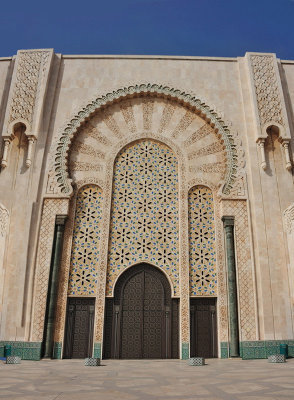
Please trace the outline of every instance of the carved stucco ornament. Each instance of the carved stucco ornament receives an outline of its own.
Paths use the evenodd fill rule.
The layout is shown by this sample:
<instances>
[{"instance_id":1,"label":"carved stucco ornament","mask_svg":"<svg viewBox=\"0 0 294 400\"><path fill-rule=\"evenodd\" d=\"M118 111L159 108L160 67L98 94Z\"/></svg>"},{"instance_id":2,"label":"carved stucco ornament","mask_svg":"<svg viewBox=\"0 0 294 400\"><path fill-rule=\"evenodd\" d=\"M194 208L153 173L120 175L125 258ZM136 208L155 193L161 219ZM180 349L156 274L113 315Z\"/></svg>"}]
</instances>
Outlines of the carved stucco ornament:
<instances>
[{"instance_id":1,"label":"carved stucco ornament","mask_svg":"<svg viewBox=\"0 0 294 400\"><path fill-rule=\"evenodd\" d=\"M2 169L8 165L9 148L14 138L14 129L19 123L25 127L25 134L28 139L28 148L26 160L26 166L31 167L34 145L38 137L40 128L44 104L49 78L49 74L53 56L53 49L38 49L34 50L19 50L16 58L15 63L4 122L2 135L4 142L4 148L1 163Z\"/></svg>"},{"instance_id":2,"label":"carved stucco ornament","mask_svg":"<svg viewBox=\"0 0 294 400\"><path fill-rule=\"evenodd\" d=\"M8 226L9 215L9 211L0 203L0 237L4 237L6 235Z\"/></svg>"},{"instance_id":3,"label":"carved stucco ornament","mask_svg":"<svg viewBox=\"0 0 294 400\"><path fill-rule=\"evenodd\" d=\"M290 235L293 231L294 233L294 204L293 202L283 213L286 230Z\"/></svg>"},{"instance_id":4,"label":"carved stucco ornament","mask_svg":"<svg viewBox=\"0 0 294 400\"><path fill-rule=\"evenodd\" d=\"M194 111L209 123L222 138L227 154L227 166L222 193L226 195L230 194L230 192L236 179L238 167L238 157L237 148L233 134L226 123L218 116L216 112L203 102L195 97L179 90L166 86L155 84L141 84L122 88L97 98L80 110L69 122L59 136L55 153L53 169L49 178L48 186L54 189L54 194L62 194L67 197L71 195L73 191L71 183L72 181L69 177L67 161L71 143L80 126L94 113L101 109L111 105L115 102L124 98L142 96L154 96L174 100Z\"/></svg>"},{"instance_id":5,"label":"carved stucco ornament","mask_svg":"<svg viewBox=\"0 0 294 400\"><path fill-rule=\"evenodd\" d=\"M274 54L247 53L248 58L251 71L257 114L257 119L260 126L258 136L256 140L259 149L260 157L260 165L263 170L266 170L267 166L265 155L265 141L267 137L267 129L273 125L279 129L280 140L285 156L285 166L287 170L291 170L292 166L289 154L289 142L291 138L290 133L285 104L283 98L283 93L279 75L277 60Z\"/></svg>"}]
</instances>

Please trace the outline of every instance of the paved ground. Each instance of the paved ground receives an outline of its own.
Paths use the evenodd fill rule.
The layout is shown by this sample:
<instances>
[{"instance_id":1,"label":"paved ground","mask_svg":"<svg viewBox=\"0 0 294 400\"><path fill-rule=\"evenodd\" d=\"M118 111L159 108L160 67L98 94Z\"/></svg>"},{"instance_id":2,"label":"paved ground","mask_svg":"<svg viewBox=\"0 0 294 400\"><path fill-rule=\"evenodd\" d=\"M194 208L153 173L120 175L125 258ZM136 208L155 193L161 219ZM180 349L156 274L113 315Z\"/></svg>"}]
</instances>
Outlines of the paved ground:
<instances>
[{"instance_id":1,"label":"paved ground","mask_svg":"<svg viewBox=\"0 0 294 400\"><path fill-rule=\"evenodd\" d=\"M101 367L85 367L82 360L46 360L38 362L22 361L22 365L7 365L0 361L0 399L13 399L32 400L36 399L49 400L147 400L155 399L186 400L210 400L217 399L240 400L251 400L294 399L294 359L288 360L286 364L270 364L265 360L254 360L250 361L213 359L207 361L207 365L200 367L192 367L187 365L186 361L174 360L144 360L140 361L118 360L111 360L103 361Z\"/></svg>"}]
</instances>

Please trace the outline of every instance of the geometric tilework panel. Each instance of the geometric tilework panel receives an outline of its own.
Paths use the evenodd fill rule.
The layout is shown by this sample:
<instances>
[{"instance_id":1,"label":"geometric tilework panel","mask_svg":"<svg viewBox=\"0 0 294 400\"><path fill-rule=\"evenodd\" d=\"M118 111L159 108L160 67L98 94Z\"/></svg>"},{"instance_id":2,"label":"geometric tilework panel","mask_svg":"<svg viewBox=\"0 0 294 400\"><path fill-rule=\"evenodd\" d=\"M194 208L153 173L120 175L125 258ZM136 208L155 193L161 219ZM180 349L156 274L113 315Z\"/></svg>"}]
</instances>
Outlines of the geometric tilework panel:
<instances>
[{"instance_id":1,"label":"geometric tilework panel","mask_svg":"<svg viewBox=\"0 0 294 400\"><path fill-rule=\"evenodd\" d=\"M99 257L99 246L101 231L102 207L102 191L97 185L88 185L81 188L77 196L76 205L76 211L74 227L72 249L68 293L70 295L93 295L96 293L97 281L97 269Z\"/></svg>"},{"instance_id":2,"label":"geometric tilework panel","mask_svg":"<svg viewBox=\"0 0 294 400\"><path fill-rule=\"evenodd\" d=\"M240 336L242 341L252 341L256 340L255 298L255 293L253 277L251 253L250 232L248 222L248 214L246 201L231 200L223 202L223 215L233 215L235 218L235 236L236 240L235 244L238 280L238 295L240 314L239 318L241 331Z\"/></svg>"},{"instance_id":3,"label":"geometric tilework panel","mask_svg":"<svg viewBox=\"0 0 294 400\"><path fill-rule=\"evenodd\" d=\"M213 196L212 192L209 188L202 186L196 186L190 190L189 195L189 247L190 269L190 296L216 296L217 292L216 252L215 247L215 226L214 215Z\"/></svg>"},{"instance_id":4,"label":"geometric tilework panel","mask_svg":"<svg viewBox=\"0 0 294 400\"><path fill-rule=\"evenodd\" d=\"M149 262L164 270L172 282L174 295L179 295L179 273L178 268L179 260L178 237L178 163L173 151L164 144L149 139L137 142L125 148L120 152L115 161L112 200L112 215L107 280L107 295L112 296L113 286L120 273L126 268L142 261Z\"/></svg>"}]
</instances>

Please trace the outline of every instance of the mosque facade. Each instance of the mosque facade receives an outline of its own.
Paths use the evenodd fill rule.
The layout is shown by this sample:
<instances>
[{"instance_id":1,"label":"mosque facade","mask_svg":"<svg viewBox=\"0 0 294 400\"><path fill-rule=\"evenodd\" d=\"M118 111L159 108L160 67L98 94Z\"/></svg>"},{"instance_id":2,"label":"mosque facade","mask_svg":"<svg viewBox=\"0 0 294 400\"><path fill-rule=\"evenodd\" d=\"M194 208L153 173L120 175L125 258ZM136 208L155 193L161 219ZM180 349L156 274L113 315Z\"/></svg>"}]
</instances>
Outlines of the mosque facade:
<instances>
[{"instance_id":1,"label":"mosque facade","mask_svg":"<svg viewBox=\"0 0 294 400\"><path fill-rule=\"evenodd\" d=\"M0 58L0 130L1 134L0 209L0 356L8 344L12 346L12 353L25 359L94 357L132 359L188 358L192 356L253 359L279 353L279 344L289 344L289 355L294 355L294 189L293 173L294 129L294 61L280 60L274 53L246 53L244 57L232 58L142 56L62 55L49 49L19 50L16 56Z\"/></svg>"}]
</instances>

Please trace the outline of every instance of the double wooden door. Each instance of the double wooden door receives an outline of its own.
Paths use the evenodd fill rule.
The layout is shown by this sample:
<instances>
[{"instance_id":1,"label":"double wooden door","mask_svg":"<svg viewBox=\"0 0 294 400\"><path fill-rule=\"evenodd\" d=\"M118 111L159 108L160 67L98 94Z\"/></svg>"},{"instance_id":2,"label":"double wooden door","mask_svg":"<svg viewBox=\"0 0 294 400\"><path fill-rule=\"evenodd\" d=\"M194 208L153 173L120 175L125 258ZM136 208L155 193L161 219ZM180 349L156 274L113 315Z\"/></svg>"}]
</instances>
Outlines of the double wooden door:
<instances>
[{"instance_id":1,"label":"double wooden door","mask_svg":"<svg viewBox=\"0 0 294 400\"><path fill-rule=\"evenodd\" d=\"M64 358L84 358L92 356L93 336L95 303L95 299L89 298L68 298L65 338Z\"/></svg>"},{"instance_id":2,"label":"double wooden door","mask_svg":"<svg viewBox=\"0 0 294 400\"><path fill-rule=\"evenodd\" d=\"M217 337L216 314L216 298L194 298L190 300L190 357L197 357L212 358L217 357Z\"/></svg>"},{"instance_id":3,"label":"double wooden door","mask_svg":"<svg viewBox=\"0 0 294 400\"><path fill-rule=\"evenodd\" d=\"M177 303L172 302L169 284L162 272L153 267L146 264L140 264L142 265L133 267L123 274L116 286L114 299L108 299L106 304L105 337L104 355L107 357L129 359L141 359L172 358L175 352L175 347L177 347L177 319Z\"/></svg>"}]
</instances>

